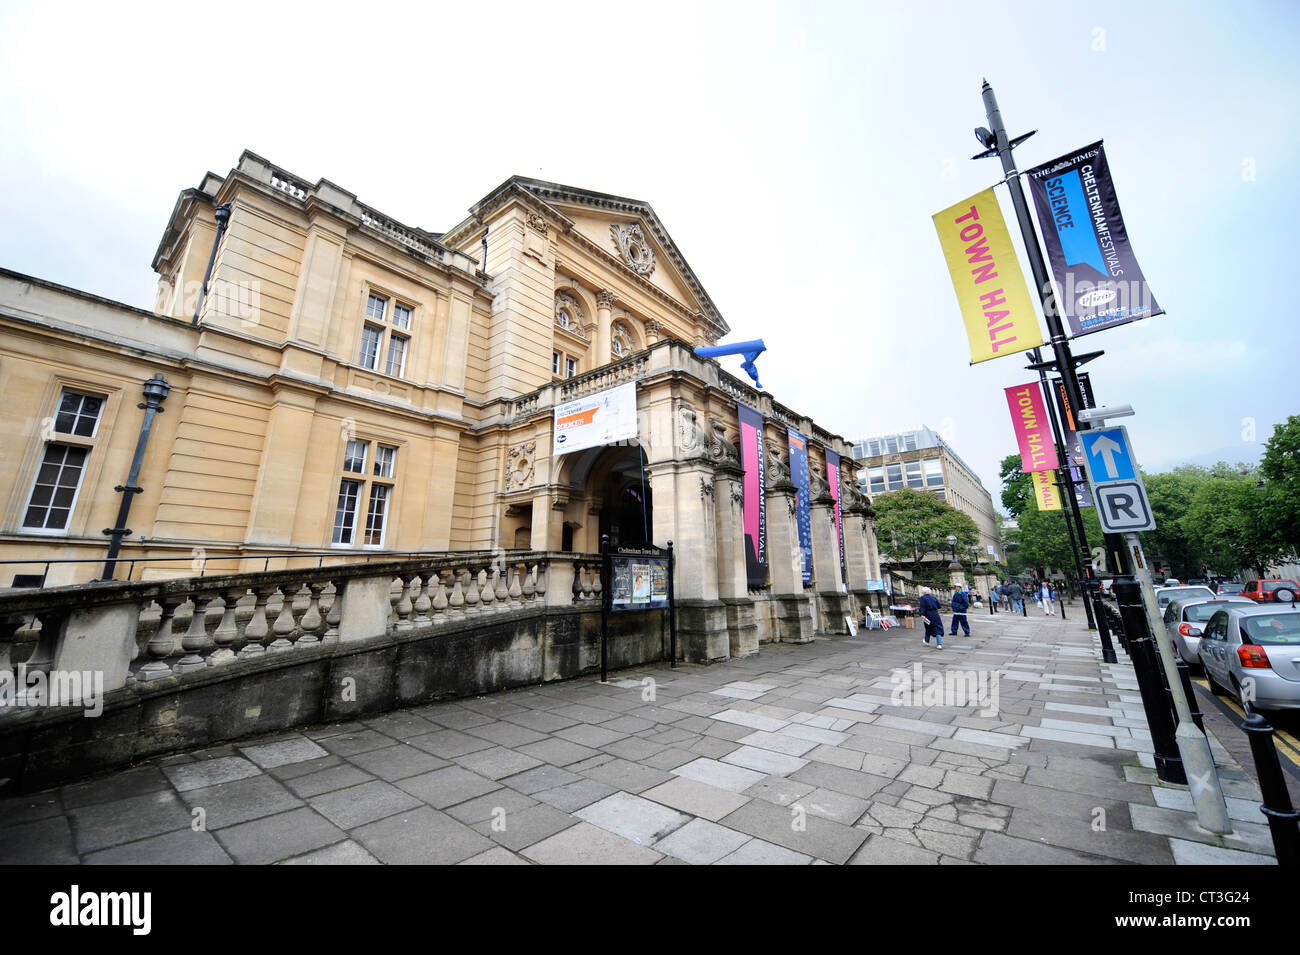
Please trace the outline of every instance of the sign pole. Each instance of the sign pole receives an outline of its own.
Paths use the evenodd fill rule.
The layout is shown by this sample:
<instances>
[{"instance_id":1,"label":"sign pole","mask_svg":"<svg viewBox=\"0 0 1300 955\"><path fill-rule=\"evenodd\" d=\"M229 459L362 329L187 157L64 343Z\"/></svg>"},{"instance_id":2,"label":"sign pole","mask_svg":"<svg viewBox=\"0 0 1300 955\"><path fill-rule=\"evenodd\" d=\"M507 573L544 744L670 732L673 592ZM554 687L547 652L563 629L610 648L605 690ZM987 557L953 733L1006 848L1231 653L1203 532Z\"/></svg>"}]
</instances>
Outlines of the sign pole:
<instances>
[{"instance_id":1,"label":"sign pole","mask_svg":"<svg viewBox=\"0 0 1300 955\"><path fill-rule=\"evenodd\" d=\"M999 156L1018 221L1049 331L1058 372L1061 376L1071 408L1083 408L1074 361L1061 323L1050 277L1039 246L1036 229L1033 224L1012 154L1012 146L1003 123L994 93L986 79L981 90L987 117L995 142L989 145ZM1098 602L1094 619L1098 624L1103 646L1103 660L1113 663L1117 660ZM1091 571L1091 553L1081 554L1085 564L1087 585L1095 602L1100 599L1096 591L1097 583ZM1049 409L1049 414L1056 428L1055 409ZM1087 543L1085 538L1077 543L1086 549ZM1088 424L1079 421L1080 428L1087 430ZM1069 495L1077 507L1071 487ZM1081 517L1078 524L1082 536Z\"/></svg>"},{"instance_id":2,"label":"sign pole","mask_svg":"<svg viewBox=\"0 0 1300 955\"><path fill-rule=\"evenodd\" d=\"M1174 651L1156 601L1151 576L1136 533L1124 534L1136 578L1141 588L1150 630L1155 638L1161 663L1177 717L1177 727L1174 734L1196 810L1199 825L1210 832L1223 833L1233 832L1213 757L1207 738L1195 725L1174 660Z\"/></svg>"},{"instance_id":3,"label":"sign pole","mask_svg":"<svg viewBox=\"0 0 1300 955\"><path fill-rule=\"evenodd\" d=\"M667 540L668 558L668 580L667 584L670 624L670 668L676 669L677 659L677 626L674 588L675 562L672 540Z\"/></svg>"},{"instance_id":4,"label":"sign pole","mask_svg":"<svg viewBox=\"0 0 1300 955\"><path fill-rule=\"evenodd\" d=\"M601 566L606 584L603 589L601 611L601 683L607 683L607 663L608 621L613 588L612 583L611 561L609 551L609 538L608 534L601 534Z\"/></svg>"}]
</instances>

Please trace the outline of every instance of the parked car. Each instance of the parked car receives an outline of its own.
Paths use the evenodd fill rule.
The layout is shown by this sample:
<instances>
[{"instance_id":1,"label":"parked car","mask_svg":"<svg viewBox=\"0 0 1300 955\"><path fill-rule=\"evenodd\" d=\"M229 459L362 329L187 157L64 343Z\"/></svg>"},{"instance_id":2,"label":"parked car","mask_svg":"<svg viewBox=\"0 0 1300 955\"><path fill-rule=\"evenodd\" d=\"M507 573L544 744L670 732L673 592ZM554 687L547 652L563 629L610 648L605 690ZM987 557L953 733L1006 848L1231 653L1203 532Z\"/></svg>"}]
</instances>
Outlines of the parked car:
<instances>
[{"instance_id":1,"label":"parked car","mask_svg":"<svg viewBox=\"0 0 1300 955\"><path fill-rule=\"evenodd\" d=\"M1190 578L1187 582L1187 586L1207 586L1209 582L1205 579L1199 578Z\"/></svg>"},{"instance_id":2,"label":"parked car","mask_svg":"<svg viewBox=\"0 0 1300 955\"><path fill-rule=\"evenodd\" d=\"M1249 710L1300 709L1300 607L1272 603L1246 607L1233 607L1216 611L1206 625L1198 646L1198 656L1214 693L1231 692Z\"/></svg>"},{"instance_id":3,"label":"parked car","mask_svg":"<svg viewBox=\"0 0 1300 955\"><path fill-rule=\"evenodd\" d=\"M1254 602L1242 597L1203 597L1176 598L1167 605L1163 619L1170 640L1182 658L1190 664L1199 664L1197 653L1203 629L1215 612L1235 605L1254 606Z\"/></svg>"},{"instance_id":4,"label":"parked car","mask_svg":"<svg viewBox=\"0 0 1300 955\"><path fill-rule=\"evenodd\" d=\"M1216 592L1220 595L1240 595L1244 589L1244 584L1239 581L1222 581L1217 585Z\"/></svg>"},{"instance_id":5,"label":"parked car","mask_svg":"<svg viewBox=\"0 0 1300 955\"><path fill-rule=\"evenodd\" d=\"M1177 599L1190 599L1196 597L1215 597L1214 592L1207 587L1202 586L1194 587L1179 585L1155 588L1155 593L1159 609L1163 613L1170 601Z\"/></svg>"},{"instance_id":6,"label":"parked car","mask_svg":"<svg viewBox=\"0 0 1300 955\"><path fill-rule=\"evenodd\" d=\"M1300 596L1300 584L1293 580L1277 579L1259 579L1246 582L1242 594L1258 602L1289 602Z\"/></svg>"}]
</instances>

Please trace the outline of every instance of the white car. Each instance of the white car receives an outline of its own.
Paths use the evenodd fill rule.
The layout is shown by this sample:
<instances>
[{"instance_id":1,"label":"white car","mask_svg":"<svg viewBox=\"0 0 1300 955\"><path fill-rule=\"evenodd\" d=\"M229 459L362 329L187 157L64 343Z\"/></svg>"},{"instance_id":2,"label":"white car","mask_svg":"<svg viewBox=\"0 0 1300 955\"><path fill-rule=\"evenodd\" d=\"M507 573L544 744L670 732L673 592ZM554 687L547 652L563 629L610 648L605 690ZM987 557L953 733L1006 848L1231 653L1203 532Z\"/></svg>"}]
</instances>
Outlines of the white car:
<instances>
[{"instance_id":1,"label":"white car","mask_svg":"<svg viewBox=\"0 0 1300 955\"><path fill-rule=\"evenodd\" d=\"M1198 597L1216 597L1215 593L1208 587L1202 586L1179 586L1156 587L1155 592L1159 609L1163 613L1172 599L1190 599Z\"/></svg>"}]
</instances>

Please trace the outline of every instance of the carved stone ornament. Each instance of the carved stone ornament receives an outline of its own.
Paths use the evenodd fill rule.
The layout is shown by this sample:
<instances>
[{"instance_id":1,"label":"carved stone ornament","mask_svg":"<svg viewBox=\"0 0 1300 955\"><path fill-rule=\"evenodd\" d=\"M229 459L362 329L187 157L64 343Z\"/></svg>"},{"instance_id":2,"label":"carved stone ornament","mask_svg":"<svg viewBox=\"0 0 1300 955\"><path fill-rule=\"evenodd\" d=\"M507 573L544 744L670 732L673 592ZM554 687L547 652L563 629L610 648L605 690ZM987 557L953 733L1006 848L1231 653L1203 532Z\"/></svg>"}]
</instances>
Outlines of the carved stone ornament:
<instances>
[{"instance_id":1,"label":"carved stone ornament","mask_svg":"<svg viewBox=\"0 0 1300 955\"><path fill-rule=\"evenodd\" d=\"M738 506L743 504L743 489L739 484L733 485L731 494L733 504Z\"/></svg>"},{"instance_id":2,"label":"carved stone ornament","mask_svg":"<svg viewBox=\"0 0 1300 955\"><path fill-rule=\"evenodd\" d=\"M824 496L829 495L829 484L826 478L821 474L819 469L814 467L810 466L809 471L810 499L814 501Z\"/></svg>"},{"instance_id":3,"label":"carved stone ornament","mask_svg":"<svg viewBox=\"0 0 1300 955\"><path fill-rule=\"evenodd\" d=\"M789 466L785 458L774 444L769 443L767 475L770 487L781 481L789 481L790 475Z\"/></svg>"},{"instance_id":4,"label":"carved stone ornament","mask_svg":"<svg viewBox=\"0 0 1300 955\"><path fill-rule=\"evenodd\" d=\"M634 350L631 337L626 328L618 322L611 327L611 358L619 359L629 354Z\"/></svg>"},{"instance_id":5,"label":"carved stone ornament","mask_svg":"<svg viewBox=\"0 0 1300 955\"><path fill-rule=\"evenodd\" d=\"M609 228L615 245L624 261L633 271L642 276L649 276L655 270L655 260L654 253L643 233L640 224L628 225L613 224Z\"/></svg>"},{"instance_id":6,"label":"carved stone ornament","mask_svg":"<svg viewBox=\"0 0 1300 955\"><path fill-rule=\"evenodd\" d=\"M511 448L508 453L506 464L506 486L507 490L526 487L533 474L534 468L535 442L528 442Z\"/></svg>"},{"instance_id":7,"label":"carved stone ornament","mask_svg":"<svg viewBox=\"0 0 1300 955\"><path fill-rule=\"evenodd\" d=\"M535 230L544 236L548 234L548 224L542 216L536 213L528 213L528 225Z\"/></svg>"},{"instance_id":8,"label":"carved stone ornament","mask_svg":"<svg viewBox=\"0 0 1300 955\"><path fill-rule=\"evenodd\" d=\"M684 405L679 411L679 445L682 458L709 456L710 435L699 425L699 414L695 409Z\"/></svg>"},{"instance_id":9,"label":"carved stone ornament","mask_svg":"<svg viewBox=\"0 0 1300 955\"><path fill-rule=\"evenodd\" d=\"M715 418L709 418L711 437L709 447L709 456L716 464L726 464L740 466L741 461L740 454L734 443L727 438L725 427L721 421Z\"/></svg>"},{"instance_id":10,"label":"carved stone ornament","mask_svg":"<svg viewBox=\"0 0 1300 955\"><path fill-rule=\"evenodd\" d=\"M598 307L602 309L611 309L618 298L610 290L601 289L597 291L596 296Z\"/></svg>"},{"instance_id":11,"label":"carved stone ornament","mask_svg":"<svg viewBox=\"0 0 1300 955\"><path fill-rule=\"evenodd\" d=\"M560 291L555 294L555 324L562 328L578 331L582 327L584 318L581 307L575 297L568 292Z\"/></svg>"},{"instance_id":12,"label":"carved stone ornament","mask_svg":"<svg viewBox=\"0 0 1300 955\"><path fill-rule=\"evenodd\" d=\"M714 493L714 482L701 478L700 479L700 489L702 498L706 496L713 499Z\"/></svg>"}]
</instances>

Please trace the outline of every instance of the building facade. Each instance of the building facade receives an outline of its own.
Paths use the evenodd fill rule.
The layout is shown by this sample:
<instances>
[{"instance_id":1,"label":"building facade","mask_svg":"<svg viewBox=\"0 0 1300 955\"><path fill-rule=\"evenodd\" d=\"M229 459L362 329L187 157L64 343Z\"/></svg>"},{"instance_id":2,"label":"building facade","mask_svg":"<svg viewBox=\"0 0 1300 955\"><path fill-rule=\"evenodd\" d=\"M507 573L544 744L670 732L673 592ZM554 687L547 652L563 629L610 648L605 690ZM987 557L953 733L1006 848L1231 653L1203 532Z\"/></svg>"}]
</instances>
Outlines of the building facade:
<instances>
[{"instance_id":1,"label":"building facade","mask_svg":"<svg viewBox=\"0 0 1300 955\"><path fill-rule=\"evenodd\" d=\"M1004 552L991 496L980 480L938 433L927 427L861 439L853 443L854 456L858 459L861 488L866 494L875 495L906 488L930 491L970 517L978 528L980 553L991 563L1002 563Z\"/></svg>"},{"instance_id":2,"label":"building facade","mask_svg":"<svg viewBox=\"0 0 1300 955\"><path fill-rule=\"evenodd\" d=\"M138 309L16 273L0 272L0 490L6 498L0 524L1 584L82 582L100 576L109 530L123 530L119 576L139 579L362 559L373 555L477 550L598 551L601 538L677 545L684 642L692 659L751 652L766 639L808 639L814 630L840 630L877 569L869 508L847 442L693 354L694 346L714 343L730 330L649 204L514 176L473 206L467 218L443 234L407 226L324 179L313 184L248 152L225 177L210 173L179 197L152 264L160 279L153 310ZM636 382L638 440L561 456L551 454L555 406L627 382ZM769 456L764 466L769 573L761 585L746 576L738 403L762 412ZM826 475L827 449L842 456L841 487L813 484L815 580L803 583L786 444L787 427L807 436L811 471ZM125 485L142 436L141 384L159 375L169 389L150 430L126 527L117 524Z\"/></svg>"}]
</instances>

